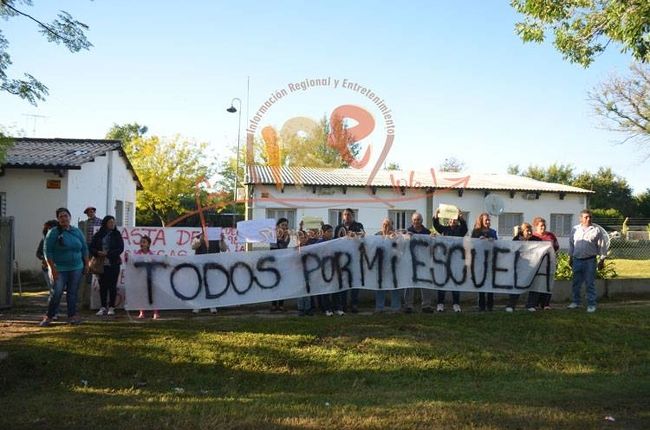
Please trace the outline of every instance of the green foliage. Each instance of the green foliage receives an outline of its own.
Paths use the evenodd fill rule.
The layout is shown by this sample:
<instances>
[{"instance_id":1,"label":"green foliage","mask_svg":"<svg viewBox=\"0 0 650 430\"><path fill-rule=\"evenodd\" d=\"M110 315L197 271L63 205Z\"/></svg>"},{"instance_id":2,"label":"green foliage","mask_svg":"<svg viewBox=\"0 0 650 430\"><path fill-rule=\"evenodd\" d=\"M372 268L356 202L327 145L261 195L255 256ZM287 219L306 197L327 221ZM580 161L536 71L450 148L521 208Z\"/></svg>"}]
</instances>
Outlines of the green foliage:
<instances>
[{"instance_id":1,"label":"green foliage","mask_svg":"<svg viewBox=\"0 0 650 430\"><path fill-rule=\"evenodd\" d=\"M595 191L595 194L589 197L590 201L590 206L594 208L613 208L618 210L626 216L631 214L634 210L634 201L631 188L625 179L613 173L611 169L602 167L594 174L584 172L577 176L573 182L573 186Z\"/></svg>"},{"instance_id":2,"label":"green foliage","mask_svg":"<svg viewBox=\"0 0 650 430\"><path fill-rule=\"evenodd\" d=\"M508 166L508 173L512 174L516 174L532 178L541 181L553 183L559 183L569 185L572 183L574 176L574 169L572 165L568 164L566 165L553 163L547 169L541 166L531 165L524 171L520 173L519 166Z\"/></svg>"},{"instance_id":3,"label":"green foliage","mask_svg":"<svg viewBox=\"0 0 650 430\"><path fill-rule=\"evenodd\" d=\"M603 208L593 208L595 209L591 209L593 218L623 218L623 214L618 210L613 208L601 209Z\"/></svg>"},{"instance_id":4,"label":"green foliage","mask_svg":"<svg viewBox=\"0 0 650 430\"><path fill-rule=\"evenodd\" d=\"M385 167L385 170L392 171L396 171L400 170L400 164L396 162L388 162Z\"/></svg>"},{"instance_id":5,"label":"green foliage","mask_svg":"<svg viewBox=\"0 0 650 430\"><path fill-rule=\"evenodd\" d=\"M7 150L13 145L13 140L11 137L4 135L1 130L0 133L0 166L5 162L6 154Z\"/></svg>"},{"instance_id":6,"label":"green foliage","mask_svg":"<svg viewBox=\"0 0 650 430\"><path fill-rule=\"evenodd\" d=\"M595 56L603 52L611 41L620 43L622 52L630 52L633 58L641 62L650 62L650 3L646 0L511 0L512 7L523 16L524 20L515 25L515 30L524 42L542 43L548 33L552 33L554 37L554 45L568 61L587 67L594 61Z\"/></svg>"},{"instance_id":7,"label":"green foliage","mask_svg":"<svg viewBox=\"0 0 650 430\"><path fill-rule=\"evenodd\" d=\"M565 252L560 251L557 255L557 266L555 276L555 280L571 280L573 275L572 268L569 263L569 255ZM608 259L606 259L603 269L597 269L597 279L610 279L615 278L618 276L616 271L615 262Z\"/></svg>"},{"instance_id":8,"label":"green foliage","mask_svg":"<svg viewBox=\"0 0 650 430\"><path fill-rule=\"evenodd\" d=\"M137 138L141 138L148 132L148 127L139 124L135 122L127 124L121 125L114 123L110 130L107 133L105 138L110 139L120 140L125 143L130 142Z\"/></svg>"},{"instance_id":9,"label":"green foliage","mask_svg":"<svg viewBox=\"0 0 650 430\"><path fill-rule=\"evenodd\" d=\"M635 196L635 201L637 216L650 218L650 187L643 192Z\"/></svg>"},{"instance_id":10,"label":"green foliage","mask_svg":"<svg viewBox=\"0 0 650 430\"><path fill-rule=\"evenodd\" d=\"M650 67L646 65L634 64L630 67L632 74L628 77L613 76L588 93L589 99L596 113L602 120L606 128L623 134L625 138L621 143L636 143L645 154L645 159L650 158L650 151L648 147L650 143Z\"/></svg>"},{"instance_id":11,"label":"green foliage","mask_svg":"<svg viewBox=\"0 0 650 430\"><path fill-rule=\"evenodd\" d=\"M35 24L40 32L51 42L64 45L72 53L82 50L88 50L92 45L87 39L85 33L88 29L87 25L74 19L70 14L64 11L59 11L58 18L47 24L19 9L18 4L32 6L31 0L0 0L0 18L6 20L17 17L29 20ZM25 73L23 79L10 78L6 72L8 68L12 63L11 58L8 52L9 43L0 30L0 91L5 91L26 100L33 105L37 105L37 101L43 101L49 93L48 88L29 73Z\"/></svg>"}]
</instances>

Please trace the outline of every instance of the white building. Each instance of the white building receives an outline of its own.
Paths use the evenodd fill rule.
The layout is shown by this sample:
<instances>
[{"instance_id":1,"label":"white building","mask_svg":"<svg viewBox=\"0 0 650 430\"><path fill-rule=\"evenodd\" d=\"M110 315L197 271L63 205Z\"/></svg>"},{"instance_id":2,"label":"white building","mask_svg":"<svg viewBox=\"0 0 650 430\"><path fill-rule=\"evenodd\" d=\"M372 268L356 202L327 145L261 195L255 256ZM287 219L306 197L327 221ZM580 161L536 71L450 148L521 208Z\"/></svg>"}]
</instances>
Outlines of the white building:
<instances>
[{"instance_id":1,"label":"white building","mask_svg":"<svg viewBox=\"0 0 650 430\"><path fill-rule=\"evenodd\" d=\"M135 222L136 189L142 188L136 174L122 149L121 141L114 140L17 138L13 147L8 151L5 164L0 167L0 216L14 216L15 251L20 270L39 270L40 263L35 256L36 248L42 236L42 226L46 220L55 218L55 210L59 207L67 207L72 215L72 224L87 218L82 211L89 206L97 207L97 216L114 215L118 225L133 226Z\"/></svg>"},{"instance_id":2,"label":"white building","mask_svg":"<svg viewBox=\"0 0 650 430\"><path fill-rule=\"evenodd\" d=\"M514 226L540 216L547 220L547 228L556 234L563 248L568 247L568 236L573 225L578 223L580 211L587 207L590 191L566 185L538 181L530 178L506 174L431 172L380 171L370 180L368 172L354 169L276 168L261 166L249 166L246 177L247 219L287 217L291 228L295 229L304 216L315 216L334 226L340 222L343 209L350 208L355 211L357 221L363 223L367 233L373 234L379 230L383 218L390 216L397 230L409 227L412 213L416 211L422 213L427 227L432 227L432 217L436 208L442 203L455 205L464 213L470 231L479 213L491 212L492 226L504 240L511 238Z\"/></svg>"}]
</instances>

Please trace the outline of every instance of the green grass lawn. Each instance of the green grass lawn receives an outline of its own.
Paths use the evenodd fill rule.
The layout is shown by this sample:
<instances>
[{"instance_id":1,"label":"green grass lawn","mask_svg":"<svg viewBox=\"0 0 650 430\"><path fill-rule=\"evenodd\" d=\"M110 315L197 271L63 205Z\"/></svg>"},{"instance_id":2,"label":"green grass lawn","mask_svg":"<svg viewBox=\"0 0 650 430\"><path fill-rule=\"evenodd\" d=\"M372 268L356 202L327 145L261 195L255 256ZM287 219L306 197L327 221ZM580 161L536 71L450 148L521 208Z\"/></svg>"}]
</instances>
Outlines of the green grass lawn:
<instances>
[{"instance_id":1,"label":"green grass lawn","mask_svg":"<svg viewBox=\"0 0 650 430\"><path fill-rule=\"evenodd\" d=\"M606 303L594 314L579 311L464 313L396 315L349 315L331 318L225 314L192 318L178 312L177 318L133 323L123 316L108 322L93 318L77 327L60 324L43 330L4 313L0 322L0 351L8 352L8 357L0 361L0 429L45 428L149 429L154 428L206 429L243 428L445 428L569 428L580 429L603 428L650 429L650 302ZM617 422L605 422L605 416L613 416Z\"/></svg>"},{"instance_id":2,"label":"green grass lawn","mask_svg":"<svg viewBox=\"0 0 650 430\"><path fill-rule=\"evenodd\" d=\"M650 260L639 260L617 259L612 260L615 264L615 269L619 278L650 278Z\"/></svg>"}]
</instances>

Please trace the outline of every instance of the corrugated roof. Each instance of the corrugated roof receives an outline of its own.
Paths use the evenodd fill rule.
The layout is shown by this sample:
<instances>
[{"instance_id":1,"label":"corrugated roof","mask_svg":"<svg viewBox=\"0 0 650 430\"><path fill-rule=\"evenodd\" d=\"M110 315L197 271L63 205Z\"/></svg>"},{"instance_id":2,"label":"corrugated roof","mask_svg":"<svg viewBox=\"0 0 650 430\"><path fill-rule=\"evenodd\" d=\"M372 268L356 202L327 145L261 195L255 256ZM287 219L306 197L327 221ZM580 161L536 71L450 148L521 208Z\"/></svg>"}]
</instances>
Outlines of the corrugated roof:
<instances>
[{"instance_id":1,"label":"corrugated roof","mask_svg":"<svg viewBox=\"0 0 650 430\"><path fill-rule=\"evenodd\" d=\"M459 188L481 190L491 190L543 192L559 192L589 194L594 192L580 188L561 184L544 182L521 176L506 174L478 173L466 172L440 172L433 169L427 172L421 171L395 171L379 170L369 185L370 172L356 169L337 169L288 167L248 166L245 184L275 184L279 182L286 185L323 186L336 186L363 187L367 186L382 187L430 188L435 189Z\"/></svg>"},{"instance_id":2,"label":"corrugated roof","mask_svg":"<svg viewBox=\"0 0 650 430\"><path fill-rule=\"evenodd\" d=\"M122 149L122 144L120 140L76 139L52 138L15 138L13 146L8 149L3 167L16 168L63 169L80 169L83 164L94 161L96 157L105 155L108 151L117 150L124 159L137 184L138 190L143 188L133 167Z\"/></svg>"}]
</instances>

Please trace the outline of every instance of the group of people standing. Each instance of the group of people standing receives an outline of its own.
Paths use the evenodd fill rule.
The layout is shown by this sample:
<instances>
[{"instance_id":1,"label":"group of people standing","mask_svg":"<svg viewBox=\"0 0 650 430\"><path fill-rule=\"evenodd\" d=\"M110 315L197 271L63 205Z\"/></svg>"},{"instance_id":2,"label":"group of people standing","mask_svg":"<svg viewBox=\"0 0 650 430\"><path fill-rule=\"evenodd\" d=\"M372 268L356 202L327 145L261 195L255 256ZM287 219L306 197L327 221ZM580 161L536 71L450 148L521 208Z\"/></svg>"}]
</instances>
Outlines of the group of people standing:
<instances>
[{"instance_id":1,"label":"group of people standing","mask_svg":"<svg viewBox=\"0 0 650 430\"><path fill-rule=\"evenodd\" d=\"M72 324L79 324L81 320L77 310L77 297L84 275L88 275L90 257L96 259L101 269L98 275L101 305L97 315L114 315L118 279L124 245L121 234L116 230L115 217L108 215L101 220L95 216L96 208L88 207L84 212L88 217L85 224L85 233L71 224L71 212L63 206L55 211L56 219L48 221L43 226L43 238L37 249L37 257L41 260L46 282L50 291L47 312L40 324L42 326L49 326L58 316L59 307L64 290L66 295L68 321ZM99 230L95 232L97 226Z\"/></svg>"},{"instance_id":2,"label":"group of people standing","mask_svg":"<svg viewBox=\"0 0 650 430\"><path fill-rule=\"evenodd\" d=\"M84 212L88 217L85 223L85 232L70 224L71 214L66 207L56 209L56 219L47 221L43 227L43 237L37 249L37 256L42 262L43 272L50 292L47 311L40 325L47 326L58 317L58 310L64 290L66 294L68 320L73 325L81 322L77 309L77 295L84 275L88 275L89 259L99 260L101 268L98 274L101 306L96 315L114 315L118 280L122 263L121 256L124 250L124 243L113 216L107 215L101 220L95 216L95 207L88 207ZM570 263L573 270L572 301L567 308L574 309L580 307L582 282L586 283L588 312L596 311L596 294L595 285L596 269L603 267L607 252L606 232L591 222L591 211L583 210L580 215L580 224L573 227L569 240ZM436 235L463 237L469 233L472 239L498 240L497 232L492 227L489 213L480 213L470 233L462 212L458 216L443 223L437 210L433 218L433 231L425 226L422 215L418 212L413 213L410 226L405 231L410 235ZM299 315L313 315L316 304L328 316L343 315L347 312L357 313L359 309L359 289L351 289L349 304L347 291L313 297L302 297L297 300ZM299 247L347 236L362 236L366 234L363 224L355 220L354 211L348 208L343 211L341 223L335 227L328 224L322 225L320 229L303 231L302 224L298 237ZM433 307L433 291L429 289L408 288L390 291L390 310L413 313L416 296L420 296L422 313L445 312L445 291L437 291L436 308ZM546 220L536 216L530 224L525 222L519 226L513 240L524 241L550 241L556 253L560 246L555 235L547 229ZM219 240L209 240L201 235L193 246L197 254L223 252L226 248L223 237ZM286 249L290 244L289 223L285 217L276 221L277 241L271 244L271 249ZM527 310L550 309L551 293L529 292L526 304ZM492 311L494 306L494 293L478 293L478 311ZM396 233L392 220L385 217L376 235L391 236ZM375 312L385 312L386 291L376 291L375 296ZM151 238L142 237L139 254L150 254ZM453 312L461 312L459 292L451 292ZM520 295L513 294L508 297L507 312L513 312ZM271 311L284 311L284 300L272 301ZM153 317L158 319L159 311L154 311ZM138 318L145 317L142 310Z\"/></svg>"}]
</instances>

